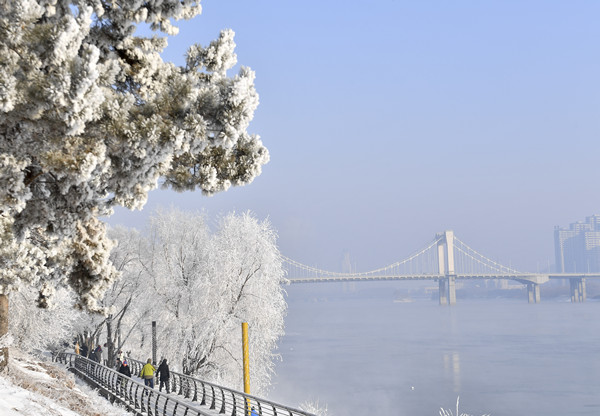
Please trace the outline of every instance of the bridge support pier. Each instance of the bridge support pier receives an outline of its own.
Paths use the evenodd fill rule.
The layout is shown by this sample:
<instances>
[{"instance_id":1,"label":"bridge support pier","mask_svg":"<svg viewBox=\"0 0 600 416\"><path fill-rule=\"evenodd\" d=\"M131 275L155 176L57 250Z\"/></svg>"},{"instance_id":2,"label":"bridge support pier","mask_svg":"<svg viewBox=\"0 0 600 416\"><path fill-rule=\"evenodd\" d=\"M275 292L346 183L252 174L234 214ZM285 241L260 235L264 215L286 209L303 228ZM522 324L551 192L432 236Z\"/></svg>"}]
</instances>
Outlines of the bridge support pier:
<instances>
[{"instance_id":1,"label":"bridge support pier","mask_svg":"<svg viewBox=\"0 0 600 416\"><path fill-rule=\"evenodd\" d=\"M442 305L447 305L448 301L446 293L446 283L445 279L439 279L438 283L439 285L439 304Z\"/></svg>"},{"instance_id":2,"label":"bridge support pier","mask_svg":"<svg viewBox=\"0 0 600 416\"><path fill-rule=\"evenodd\" d=\"M448 305L452 306L456 304L456 297L455 276L451 275L446 278L443 278L438 281L439 287L439 305Z\"/></svg>"},{"instance_id":3,"label":"bridge support pier","mask_svg":"<svg viewBox=\"0 0 600 416\"><path fill-rule=\"evenodd\" d=\"M528 301L531 305L531 303L536 303L534 304L540 303L541 299L540 292L540 285L535 283L529 282L527 284L528 297Z\"/></svg>"},{"instance_id":4,"label":"bridge support pier","mask_svg":"<svg viewBox=\"0 0 600 416\"><path fill-rule=\"evenodd\" d=\"M586 299L586 285L585 278L569 278L570 283L571 303L577 303L584 302Z\"/></svg>"},{"instance_id":5,"label":"bridge support pier","mask_svg":"<svg viewBox=\"0 0 600 416\"><path fill-rule=\"evenodd\" d=\"M452 276L448 276L448 302L450 306L452 306L456 304L456 293L455 276L451 275Z\"/></svg>"}]
</instances>

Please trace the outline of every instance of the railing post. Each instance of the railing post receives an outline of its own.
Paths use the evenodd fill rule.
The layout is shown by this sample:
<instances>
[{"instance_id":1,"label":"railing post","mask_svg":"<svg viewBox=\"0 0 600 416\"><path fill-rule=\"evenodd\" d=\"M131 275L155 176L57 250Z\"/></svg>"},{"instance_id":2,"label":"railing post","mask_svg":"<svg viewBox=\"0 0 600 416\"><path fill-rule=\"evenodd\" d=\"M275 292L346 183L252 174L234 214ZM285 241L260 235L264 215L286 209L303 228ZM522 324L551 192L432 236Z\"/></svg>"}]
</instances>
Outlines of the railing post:
<instances>
[{"instance_id":1,"label":"railing post","mask_svg":"<svg viewBox=\"0 0 600 416\"><path fill-rule=\"evenodd\" d=\"M200 404L203 405L207 404L206 403L206 387L204 383L202 381L202 399Z\"/></svg>"},{"instance_id":2,"label":"railing post","mask_svg":"<svg viewBox=\"0 0 600 416\"><path fill-rule=\"evenodd\" d=\"M158 416L158 403L159 395L157 394L155 398L155 413L153 413L157 416Z\"/></svg>"},{"instance_id":3,"label":"railing post","mask_svg":"<svg viewBox=\"0 0 600 416\"><path fill-rule=\"evenodd\" d=\"M135 409L140 408L143 406L142 401L142 399L140 399L140 403L138 406L138 401L139 393L138 395L139 385L136 384L135 386L134 401L134 407ZM133 385L132 388L133 390Z\"/></svg>"},{"instance_id":4,"label":"railing post","mask_svg":"<svg viewBox=\"0 0 600 416\"><path fill-rule=\"evenodd\" d=\"M216 408L216 397L215 393L214 386L211 385L212 397L212 399L210 409L213 410Z\"/></svg>"},{"instance_id":5,"label":"railing post","mask_svg":"<svg viewBox=\"0 0 600 416\"><path fill-rule=\"evenodd\" d=\"M146 412L144 404L144 397L145 389L142 389L142 397L140 399L140 410L142 413Z\"/></svg>"},{"instance_id":6,"label":"railing post","mask_svg":"<svg viewBox=\"0 0 600 416\"><path fill-rule=\"evenodd\" d=\"M223 389L221 388L220 388L222 404L221 403L221 408L219 412L220 414L224 414L225 412L225 393Z\"/></svg>"}]
</instances>

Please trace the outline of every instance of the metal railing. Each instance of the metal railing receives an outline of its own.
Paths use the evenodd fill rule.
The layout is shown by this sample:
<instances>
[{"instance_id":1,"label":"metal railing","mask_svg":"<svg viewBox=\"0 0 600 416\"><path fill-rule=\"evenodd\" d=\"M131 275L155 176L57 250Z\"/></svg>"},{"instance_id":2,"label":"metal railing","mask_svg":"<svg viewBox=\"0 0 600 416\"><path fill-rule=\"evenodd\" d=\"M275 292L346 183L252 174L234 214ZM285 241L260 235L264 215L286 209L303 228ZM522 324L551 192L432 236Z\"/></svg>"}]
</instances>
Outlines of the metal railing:
<instances>
[{"instance_id":1,"label":"metal railing","mask_svg":"<svg viewBox=\"0 0 600 416\"><path fill-rule=\"evenodd\" d=\"M192 402L198 402L202 405L219 413L232 416L240 416L249 415L249 409L253 407L256 413L260 416L316 416L314 414L282 405L238 391L194 378L180 373L170 371L170 377L168 383L170 391L185 398L191 399ZM145 363L131 358L126 358L131 368L132 374L140 374L141 370Z\"/></svg>"},{"instance_id":2,"label":"metal railing","mask_svg":"<svg viewBox=\"0 0 600 416\"><path fill-rule=\"evenodd\" d=\"M85 357L73 353L61 352L54 358L59 362L71 367L78 375L91 381L101 389L111 394L115 400L120 401L137 414L143 414L151 416L159 415L168 416L214 416L214 412L209 412L199 409L197 404L192 405L159 392L135 380Z\"/></svg>"}]
</instances>

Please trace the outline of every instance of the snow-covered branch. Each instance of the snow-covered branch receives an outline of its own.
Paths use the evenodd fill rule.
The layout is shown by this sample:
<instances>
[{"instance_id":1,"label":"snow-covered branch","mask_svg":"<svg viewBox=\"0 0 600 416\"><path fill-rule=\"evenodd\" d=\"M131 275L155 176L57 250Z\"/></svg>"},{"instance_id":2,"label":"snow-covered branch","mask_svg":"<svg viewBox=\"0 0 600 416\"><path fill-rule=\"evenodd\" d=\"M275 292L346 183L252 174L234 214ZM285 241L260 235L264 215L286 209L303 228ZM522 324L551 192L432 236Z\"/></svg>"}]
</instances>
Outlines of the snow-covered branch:
<instances>
[{"instance_id":1,"label":"snow-covered branch","mask_svg":"<svg viewBox=\"0 0 600 416\"><path fill-rule=\"evenodd\" d=\"M135 26L144 22L153 30L171 35L178 32L172 21L192 18L201 12L199 1L161 0L107 2L98 0L7 0L0 3L0 209L0 295L30 284L45 288L40 304L51 306L55 287L66 284L73 289L79 306L89 310L110 313L99 300L120 274L108 257L113 245L98 217L111 215L113 206L119 205L134 209L143 207L149 192L160 184L179 190L201 189L206 195L251 182L270 157L258 137L246 131L258 104L253 71L243 66L237 75L228 76L227 71L237 62L233 31L227 30L207 46L191 45L187 55L187 65L180 67L162 60L160 53L166 45L165 37L136 37Z\"/></svg>"}]
</instances>

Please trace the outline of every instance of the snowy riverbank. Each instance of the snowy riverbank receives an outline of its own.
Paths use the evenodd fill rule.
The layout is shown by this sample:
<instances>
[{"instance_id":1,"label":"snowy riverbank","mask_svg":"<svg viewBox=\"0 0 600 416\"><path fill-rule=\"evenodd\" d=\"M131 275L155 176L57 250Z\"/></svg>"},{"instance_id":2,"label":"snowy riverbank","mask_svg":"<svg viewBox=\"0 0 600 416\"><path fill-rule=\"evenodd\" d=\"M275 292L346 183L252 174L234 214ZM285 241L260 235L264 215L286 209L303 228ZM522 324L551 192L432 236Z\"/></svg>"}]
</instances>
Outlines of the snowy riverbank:
<instances>
[{"instance_id":1,"label":"snowy riverbank","mask_svg":"<svg viewBox=\"0 0 600 416\"><path fill-rule=\"evenodd\" d=\"M19 352L11 349L10 354L10 372L0 375L0 414L4 416L38 416L42 415L63 416L123 416L128 414L125 410L111 404L60 366Z\"/></svg>"}]
</instances>

